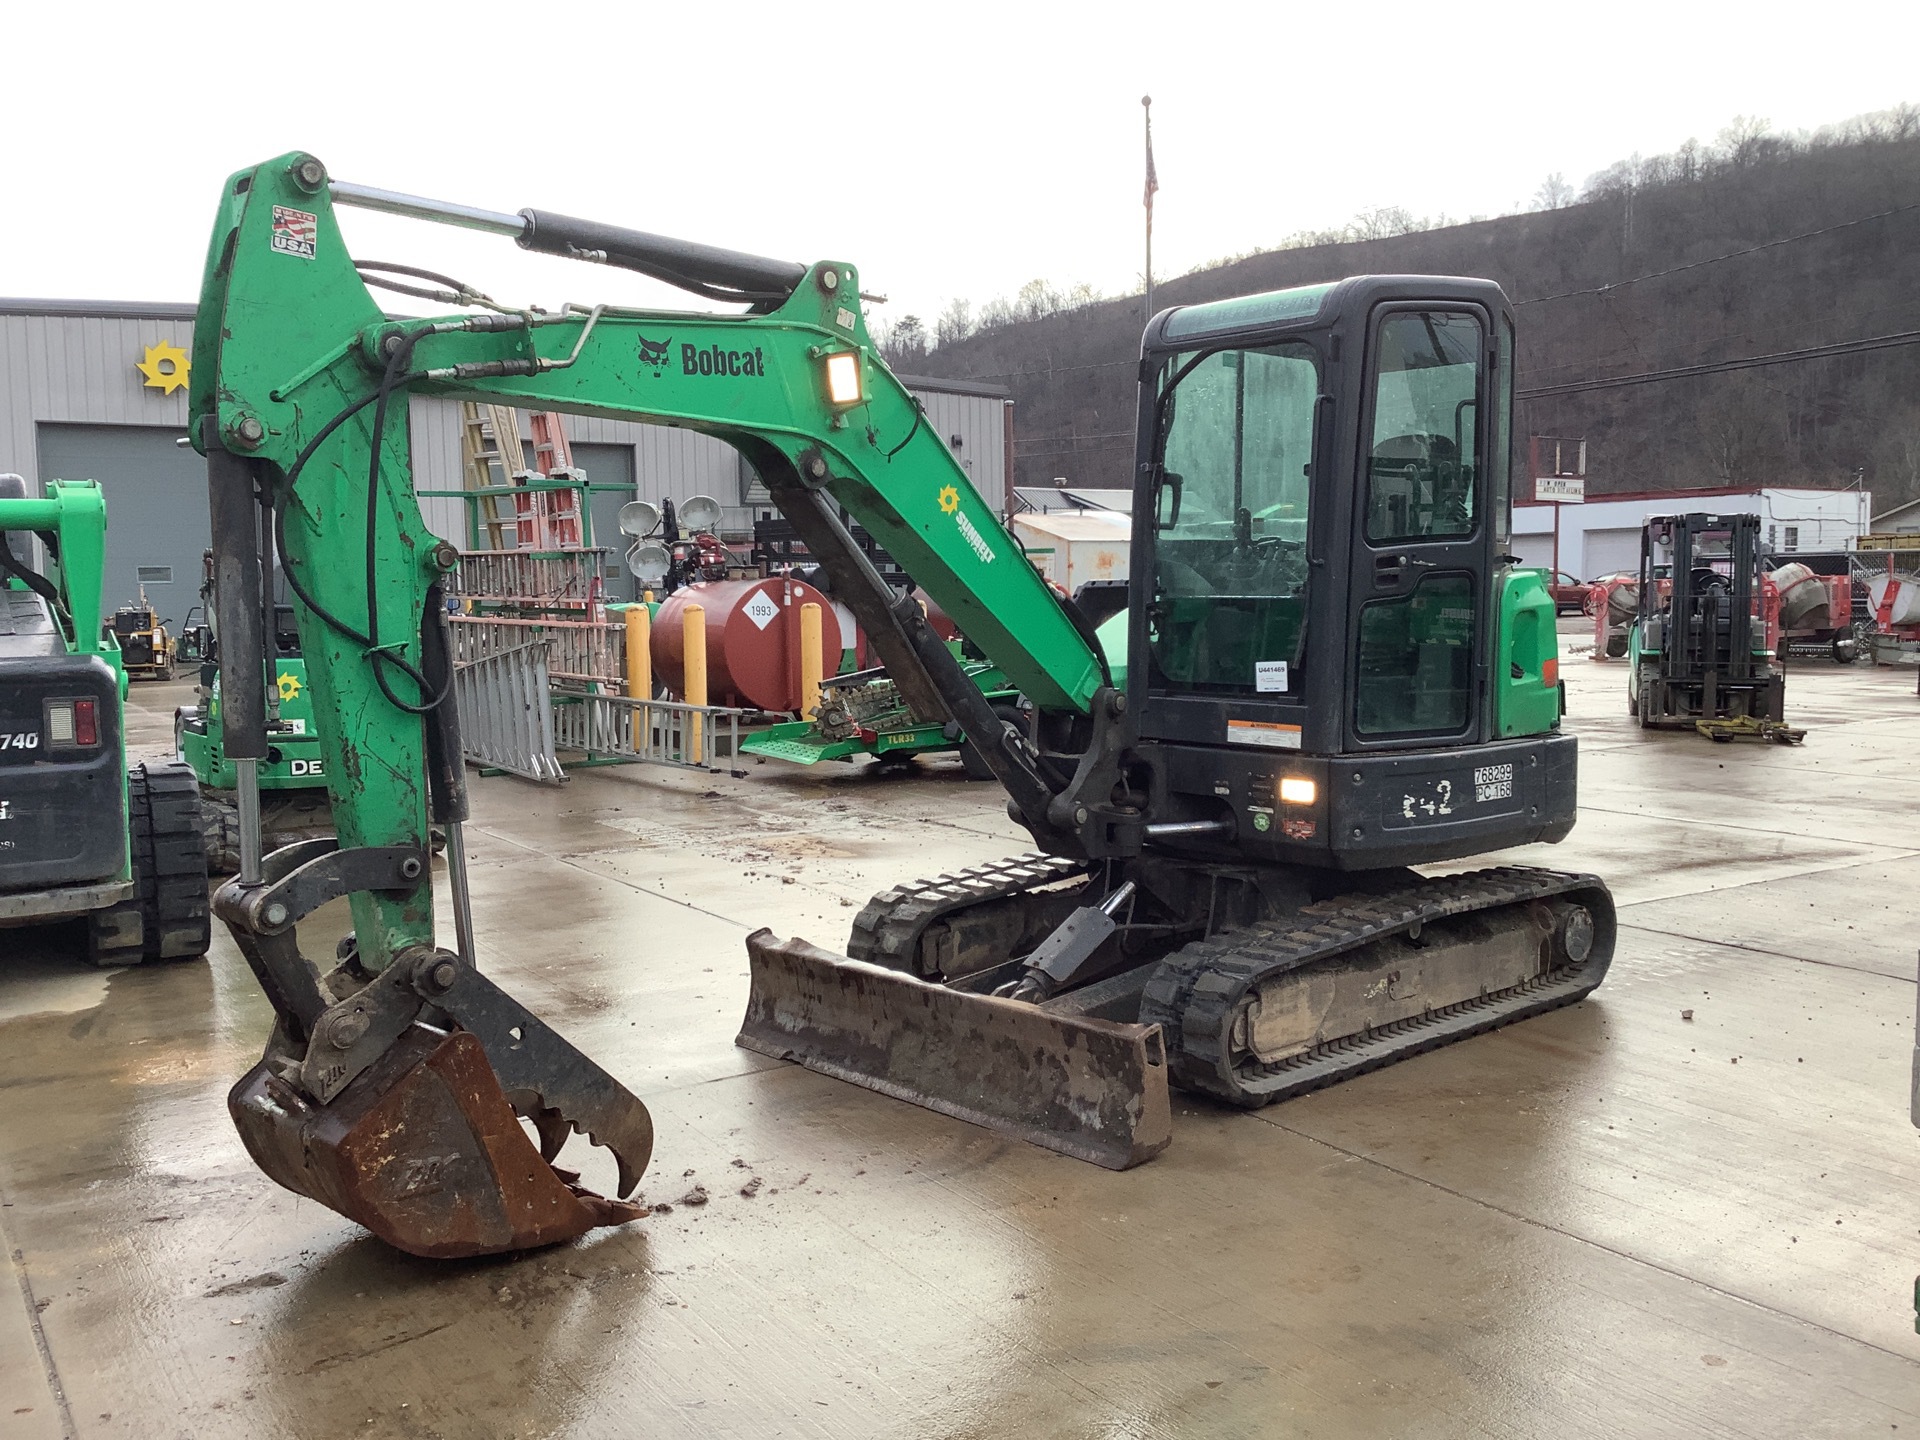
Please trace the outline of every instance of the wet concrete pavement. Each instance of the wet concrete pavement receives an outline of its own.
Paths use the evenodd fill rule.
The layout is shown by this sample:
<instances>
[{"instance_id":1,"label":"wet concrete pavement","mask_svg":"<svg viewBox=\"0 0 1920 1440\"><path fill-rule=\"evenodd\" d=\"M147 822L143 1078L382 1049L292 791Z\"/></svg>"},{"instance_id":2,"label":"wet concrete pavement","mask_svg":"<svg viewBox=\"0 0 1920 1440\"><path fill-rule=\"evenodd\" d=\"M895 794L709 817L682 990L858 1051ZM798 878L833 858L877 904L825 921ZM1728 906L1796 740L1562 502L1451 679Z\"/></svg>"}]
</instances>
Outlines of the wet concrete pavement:
<instances>
[{"instance_id":1,"label":"wet concrete pavement","mask_svg":"<svg viewBox=\"0 0 1920 1440\"><path fill-rule=\"evenodd\" d=\"M269 1011L224 936L208 961L96 974L51 931L0 939L0 1238L13 1274L0 1293L0 1436L92 1436L1866 1436L1920 1430L1920 1347L1911 1300L1920 1258L1920 1140L1905 1117L1913 1018L1919 719L1911 672L1797 667L1788 695L1805 747L1719 746L1685 734L1643 736L1626 722L1620 667L1568 660L1573 726L1583 737L1582 822L1569 842L1515 856L1600 873L1616 890L1624 929L1611 978L1591 1001L1253 1115L1176 1101L1174 1147L1148 1166L1116 1176L735 1048L747 931L762 925L838 945L856 906L886 882L1000 856L1020 846L997 793L941 762L908 779L765 764L741 779L633 769L579 772L563 791L480 780L471 835L481 959L494 976L642 1094L660 1130L644 1194L673 1211L542 1254L458 1266L409 1260L254 1172L224 1115L224 1090L257 1057ZM164 750L172 691L139 686L137 743Z\"/></svg>"}]
</instances>

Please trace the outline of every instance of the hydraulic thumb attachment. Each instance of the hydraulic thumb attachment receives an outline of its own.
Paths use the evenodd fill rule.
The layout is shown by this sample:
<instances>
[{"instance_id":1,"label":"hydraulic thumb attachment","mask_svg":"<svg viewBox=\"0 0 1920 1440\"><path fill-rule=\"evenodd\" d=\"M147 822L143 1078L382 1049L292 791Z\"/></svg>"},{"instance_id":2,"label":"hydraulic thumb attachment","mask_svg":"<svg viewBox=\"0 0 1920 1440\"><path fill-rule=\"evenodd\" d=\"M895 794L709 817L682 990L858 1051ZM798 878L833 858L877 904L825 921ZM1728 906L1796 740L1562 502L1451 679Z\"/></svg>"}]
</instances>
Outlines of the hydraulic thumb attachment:
<instances>
[{"instance_id":1,"label":"hydraulic thumb attachment","mask_svg":"<svg viewBox=\"0 0 1920 1440\"><path fill-rule=\"evenodd\" d=\"M426 945L403 951L378 977L366 974L349 944L341 964L323 979L298 949L294 922L320 904L356 890L407 891L425 874L426 856L400 847L338 849L328 839L283 848L264 859L261 882L228 881L213 902L275 1007L279 1019L262 1060L231 1090L228 1108L250 1155L272 1179L353 1219L402 1251L441 1259L550 1245L643 1215L644 1207L598 1196L550 1163L576 1130L612 1151L619 1168L618 1196L630 1195L651 1156L652 1125L645 1107L620 1084L456 954ZM540 1136L538 1152L515 1117L525 1117Z\"/></svg>"}]
</instances>

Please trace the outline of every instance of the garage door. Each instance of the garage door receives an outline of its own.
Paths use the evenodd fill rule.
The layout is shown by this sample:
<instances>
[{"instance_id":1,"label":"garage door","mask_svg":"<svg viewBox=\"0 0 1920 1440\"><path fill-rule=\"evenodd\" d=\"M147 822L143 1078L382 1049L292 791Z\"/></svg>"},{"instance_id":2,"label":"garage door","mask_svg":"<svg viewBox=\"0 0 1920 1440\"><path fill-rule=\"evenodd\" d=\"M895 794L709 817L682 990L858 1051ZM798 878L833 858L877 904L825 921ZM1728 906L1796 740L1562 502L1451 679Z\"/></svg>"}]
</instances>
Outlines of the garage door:
<instances>
[{"instance_id":1,"label":"garage door","mask_svg":"<svg viewBox=\"0 0 1920 1440\"><path fill-rule=\"evenodd\" d=\"M634 446L621 444L575 444L570 447L575 465L586 472L590 486L620 486L619 491L591 490L589 495L593 542L596 546L609 548L604 588L605 598L611 602L637 598L633 578L624 563L624 553L633 540L619 532L618 514L622 505L636 496Z\"/></svg>"},{"instance_id":2,"label":"garage door","mask_svg":"<svg viewBox=\"0 0 1920 1440\"><path fill-rule=\"evenodd\" d=\"M1590 579L1620 571L1637 571L1639 566L1642 530L1638 527L1627 529L1606 529L1590 530L1585 533L1584 557L1580 579Z\"/></svg>"},{"instance_id":3,"label":"garage door","mask_svg":"<svg viewBox=\"0 0 1920 1440\"><path fill-rule=\"evenodd\" d=\"M191 449L176 443L183 431L147 427L40 424L36 432L41 479L92 479L99 482L106 498L108 525L103 601L105 613L136 600L143 584L157 613L178 629L199 599L203 553L210 542L205 461Z\"/></svg>"},{"instance_id":4,"label":"garage door","mask_svg":"<svg viewBox=\"0 0 1920 1440\"><path fill-rule=\"evenodd\" d=\"M1554 558L1555 542L1551 534L1517 534L1511 537L1510 549L1519 559L1523 566L1545 569L1552 568Z\"/></svg>"}]
</instances>

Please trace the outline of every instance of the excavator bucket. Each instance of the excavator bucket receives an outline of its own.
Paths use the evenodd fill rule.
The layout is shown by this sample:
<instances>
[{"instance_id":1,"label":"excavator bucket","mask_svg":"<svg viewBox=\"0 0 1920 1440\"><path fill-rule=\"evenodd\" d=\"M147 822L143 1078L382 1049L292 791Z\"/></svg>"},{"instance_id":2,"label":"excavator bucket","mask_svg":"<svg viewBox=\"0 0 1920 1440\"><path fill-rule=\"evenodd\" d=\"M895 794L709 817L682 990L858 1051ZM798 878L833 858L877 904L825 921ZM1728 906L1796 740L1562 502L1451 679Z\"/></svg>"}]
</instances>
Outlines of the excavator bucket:
<instances>
[{"instance_id":1,"label":"excavator bucket","mask_svg":"<svg viewBox=\"0 0 1920 1440\"><path fill-rule=\"evenodd\" d=\"M736 1044L1104 1167L1121 1171L1153 1158L1171 1142L1168 1075L1160 1027L1085 1017L931 983L761 930L748 937L751 994Z\"/></svg>"},{"instance_id":2,"label":"excavator bucket","mask_svg":"<svg viewBox=\"0 0 1920 1440\"><path fill-rule=\"evenodd\" d=\"M395 1248L431 1259L476 1256L567 1242L595 1227L621 1224L648 1213L645 1206L604 1198L573 1183L578 1177L555 1168L530 1141L475 1035L415 1024L326 1106L315 1105L262 1061L229 1092L229 1111L252 1158L271 1178L363 1225ZM542 1124L543 1149L558 1150L557 1140ZM630 1147L622 1159L643 1166L647 1157Z\"/></svg>"}]
</instances>

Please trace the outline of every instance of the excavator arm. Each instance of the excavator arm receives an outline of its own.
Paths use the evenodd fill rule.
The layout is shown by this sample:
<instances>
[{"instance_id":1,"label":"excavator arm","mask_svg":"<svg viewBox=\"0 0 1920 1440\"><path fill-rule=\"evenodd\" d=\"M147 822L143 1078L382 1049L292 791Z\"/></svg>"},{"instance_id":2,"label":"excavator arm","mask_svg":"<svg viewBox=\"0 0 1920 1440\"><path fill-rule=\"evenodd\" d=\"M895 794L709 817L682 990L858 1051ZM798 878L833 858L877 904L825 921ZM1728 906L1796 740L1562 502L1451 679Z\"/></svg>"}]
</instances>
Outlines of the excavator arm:
<instances>
[{"instance_id":1,"label":"excavator arm","mask_svg":"<svg viewBox=\"0 0 1920 1440\"><path fill-rule=\"evenodd\" d=\"M1048 589L870 343L853 266L833 261L802 267L539 212L503 216L332 182L317 159L296 152L231 177L212 237L199 313L191 401L195 443L208 458L227 753L238 765L243 869L214 900L279 1016L267 1053L229 1099L248 1150L269 1174L415 1253L454 1256L547 1243L640 1213L532 1159L515 1114L535 1125L546 1162L576 1129L614 1150L626 1196L645 1167L652 1132L643 1106L623 1087L476 971L460 828L467 810L441 585L459 553L427 530L412 489L407 397L439 395L681 426L730 442L755 466L920 718L956 720L1008 788L1012 811L1048 853L1083 859L1107 812L1098 768L1046 756L996 717L910 598L891 591L852 542L840 511L855 516L1038 706L1100 732L1123 712L1092 630ZM334 215L341 202L500 232L531 248L640 271L750 311L733 315L568 307L557 313L485 307L440 319L390 319L374 301L363 274L398 271L351 258ZM338 837L261 855L254 767L267 753L271 573L277 564L294 599ZM300 949L297 922L327 901L345 897L355 926L326 974ZM445 827L456 945L438 943L427 844L430 823ZM477 298L454 282L428 277L451 301Z\"/></svg>"},{"instance_id":2,"label":"excavator arm","mask_svg":"<svg viewBox=\"0 0 1920 1440\"><path fill-rule=\"evenodd\" d=\"M1052 594L869 341L854 266L834 261L802 267L534 211L505 217L330 181L313 157L294 154L232 177L210 255L201 312L222 319L199 330L194 418L215 444L285 477L309 449L292 494L277 498L290 517L285 542L294 562L326 532L344 541L367 528L360 501L370 485L383 492L370 545L427 556L431 542L411 504L404 394L437 394L677 426L725 439L746 455L831 578L920 719L956 718L971 735L1001 728L908 601L891 593L851 545L837 511L846 510L871 532L1039 709L1089 714L1107 675L1091 630ZM337 229L336 202L515 232L522 245L639 270L714 298L751 298L755 313L731 315L568 307L556 315L522 311L396 322L381 315ZM1023 820L1048 849L1074 847L1031 753L1017 746L989 746ZM407 595L395 588L382 636L414 636ZM379 430L378 478L364 463ZM366 600L355 594L343 613L364 616Z\"/></svg>"}]
</instances>

